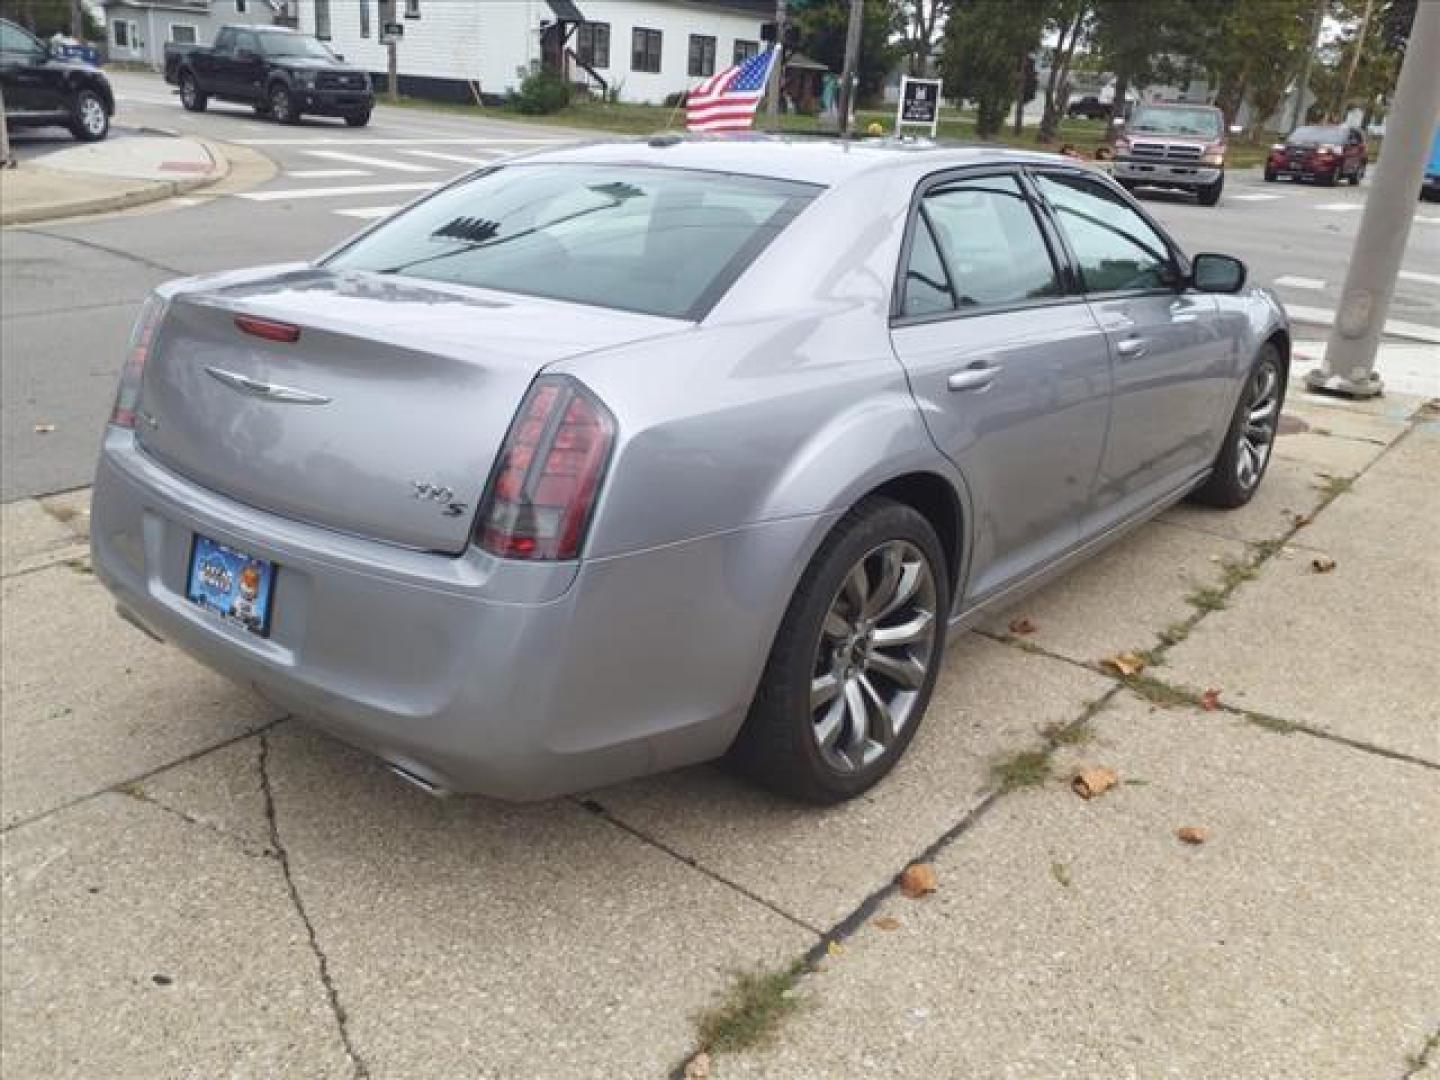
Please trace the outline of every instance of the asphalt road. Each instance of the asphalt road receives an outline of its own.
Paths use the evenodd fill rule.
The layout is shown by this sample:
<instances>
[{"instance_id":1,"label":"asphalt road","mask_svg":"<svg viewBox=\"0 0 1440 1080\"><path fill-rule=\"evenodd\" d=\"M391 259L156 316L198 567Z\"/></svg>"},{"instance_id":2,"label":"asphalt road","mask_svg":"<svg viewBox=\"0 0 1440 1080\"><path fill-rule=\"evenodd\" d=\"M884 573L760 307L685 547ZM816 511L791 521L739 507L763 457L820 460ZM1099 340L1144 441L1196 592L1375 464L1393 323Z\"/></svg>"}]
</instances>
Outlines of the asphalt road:
<instances>
[{"instance_id":1,"label":"asphalt road","mask_svg":"<svg viewBox=\"0 0 1440 1080\"><path fill-rule=\"evenodd\" d=\"M411 109L379 108L369 128L349 129L338 120L314 119L291 129L258 119L247 108L215 104L204 114L186 113L166 85L154 77L117 74L118 120L129 127L166 128L250 147L272 158L279 170L273 180L252 191L212 198L200 193L147 210L5 230L0 241L0 496L4 501L83 486L90 482L99 433L109 409L130 323L148 290L171 277L256 264L305 260L322 252L372 220L472 166L568 137L555 129ZM1147 203L1190 251L1226 251L1247 260L1256 279L1274 284L1289 304L1334 310L1367 188L1265 185L1256 173L1235 173L1219 208L1202 208L1182 198L1157 195ZM1440 206L1418 202L1405 269L1390 317L1440 327ZM70 145L55 133L19 133L16 143Z\"/></svg>"}]
</instances>

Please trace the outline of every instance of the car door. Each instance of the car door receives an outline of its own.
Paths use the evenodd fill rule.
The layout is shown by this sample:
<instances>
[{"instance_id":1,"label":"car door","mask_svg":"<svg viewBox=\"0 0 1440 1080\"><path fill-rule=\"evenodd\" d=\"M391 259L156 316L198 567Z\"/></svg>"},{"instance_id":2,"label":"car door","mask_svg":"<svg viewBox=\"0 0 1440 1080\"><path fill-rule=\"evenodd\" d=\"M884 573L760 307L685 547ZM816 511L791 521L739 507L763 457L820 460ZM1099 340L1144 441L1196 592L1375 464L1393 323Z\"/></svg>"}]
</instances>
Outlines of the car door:
<instances>
[{"instance_id":1,"label":"car door","mask_svg":"<svg viewBox=\"0 0 1440 1080\"><path fill-rule=\"evenodd\" d=\"M225 27L217 35L214 46L209 52L197 57L196 64L203 90L218 96L229 97L235 95L238 82L236 54L241 34L237 31Z\"/></svg>"},{"instance_id":2,"label":"car door","mask_svg":"<svg viewBox=\"0 0 1440 1080\"><path fill-rule=\"evenodd\" d=\"M892 318L892 340L937 447L961 470L971 502L969 566L962 607L983 601L1040 568L1077 542L1079 523L1088 510L1104 440L1109 402L1109 360L1105 337L1085 302L1071 288L1071 275L1018 170L949 174L926 184L912 211Z\"/></svg>"},{"instance_id":3,"label":"car door","mask_svg":"<svg viewBox=\"0 0 1440 1080\"><path fill-rule=\"evenodd\" d=\"M1189 271L1174 245L1123 193L1102 179L1075 170L1034 170L1036 184L1073 260L1090 307L1107 336L1113 363L1113 397L1109 431L1097 479L1094 516L1086 533L1100 532L1191 482L1213 461L1227 392L1233 378L1232 344L1226 342L1213 296L1178 287Z\"/></svg>"},{"instance_id":4,"label":"car door","mask_svg":"<svg viewBox=\"0 0 1440 1080\"><path fill-rule=\"evenodd\" d=\"M236 37L236 51L232 61L231 94L247 101L258 101L261 97L265 62L261 49L259 35L251 31L240 31Z\"/></svg>"},{"instance_id":5,"label":"car door","mask_svg":"<svg viewBox=\"0 0 1440 1080\"><path fill-rule=\"evenodd\" d=\"M3 88L6 111L12 113L59 113L65 109L60 89L58 73L46 69L48 51L41 42L23 29L8 22L0 21L0 84Z\"/></svg>"}]
</instances>

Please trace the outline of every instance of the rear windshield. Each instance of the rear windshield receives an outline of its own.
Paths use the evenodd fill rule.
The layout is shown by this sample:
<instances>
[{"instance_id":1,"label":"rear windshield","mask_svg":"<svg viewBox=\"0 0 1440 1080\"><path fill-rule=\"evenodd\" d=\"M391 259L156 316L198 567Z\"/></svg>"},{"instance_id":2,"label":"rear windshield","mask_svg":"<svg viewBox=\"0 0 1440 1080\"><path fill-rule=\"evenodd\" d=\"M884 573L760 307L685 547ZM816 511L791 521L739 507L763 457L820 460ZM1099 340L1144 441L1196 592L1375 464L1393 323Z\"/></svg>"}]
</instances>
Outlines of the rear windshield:
<instances>
[{"instance_id":1,"label":"rear windshield","mask_svg":"<svg viewBox=\"0 0 1440 1080\"><path fill-rule=\"evenodd\" d=\"M1345 128L1339 127L1305 126L1296 129L1289 137L1287 141L1292 143L1303 144L1341 143L1346 142L1347 134Z\"/></svg>"},{"instance_id":2,"label":"rear windshield","mask_svg":"<svg viewBox=\"0 0 1440 1080\"><path fill-rule=\"evenodd\" d=\"M593 164L515 163L479 174L435 195L334 255L328 267L398 274L669 317L700 320L749 264L820 190L812 185L707 172Z\"/></svg>"},{"instance_id":3,"label":"rear windshield","mask_svg":"<svg viewBox=\"0 0 1440 1080\"><path fill-rule=\"evenodd\" d=\"M1134 132L1192 136L1216 139L1221 135L1221 116L1215 109L1207 107L1188 108L1180 107L1154 108L1139 108L1132 120L1131 128Z\"/></svg>"}]
</instances>

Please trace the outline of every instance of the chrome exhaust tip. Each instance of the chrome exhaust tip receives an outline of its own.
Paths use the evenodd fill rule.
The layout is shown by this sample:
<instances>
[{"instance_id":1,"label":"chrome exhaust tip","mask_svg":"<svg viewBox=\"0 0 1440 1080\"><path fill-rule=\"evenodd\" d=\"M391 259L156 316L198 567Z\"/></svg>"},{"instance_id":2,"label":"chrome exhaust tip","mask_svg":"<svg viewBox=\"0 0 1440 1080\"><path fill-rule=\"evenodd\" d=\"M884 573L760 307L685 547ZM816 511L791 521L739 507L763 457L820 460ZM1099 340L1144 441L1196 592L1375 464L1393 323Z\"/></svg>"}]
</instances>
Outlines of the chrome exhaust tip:
<instances>
[{"instance_id":1,"label":"chrome exhaust tip","mask_svg":"<svg viewBox=\"0 0 1440 1080\"><path fill-rule=\"evenodd\" d=\"M392 774L414 787L435 798L444 799L449 797L454 793L450 790L405 766L392 762L386 762L386 766Z\"/></svg>"}]
</instances>

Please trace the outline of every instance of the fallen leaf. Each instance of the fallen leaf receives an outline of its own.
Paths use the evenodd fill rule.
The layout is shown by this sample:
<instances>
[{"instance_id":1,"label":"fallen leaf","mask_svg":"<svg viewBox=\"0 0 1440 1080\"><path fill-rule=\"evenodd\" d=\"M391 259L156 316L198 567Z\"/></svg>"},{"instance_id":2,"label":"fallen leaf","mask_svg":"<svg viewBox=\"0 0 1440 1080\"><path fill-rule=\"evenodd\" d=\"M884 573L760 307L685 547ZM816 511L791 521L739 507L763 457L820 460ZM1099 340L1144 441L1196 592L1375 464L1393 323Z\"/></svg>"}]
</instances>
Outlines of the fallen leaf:
<instances>
[{"instance_id":1,"label":"fallen leaf","mask_svg":"<svg viewBox=\"0 0 1440 1080\"><path fill-rule=\"evenodd\" d=\"M831 940L826 943L826 952L828 957L837 957L842 954L843 948L838 942Z\"/></svg>"},{"instance_id":2,"label":"fallen leaf","mask_svg":"<svg viewBox=\"0 0 1440 1080\"><path fill-rule=\"evenodd\" d=\"M938 887L938 881L935 869L930 863L915 863L906 867L899 879L901 893L912 900L936 891Z\"/></svg>"},{"instance_id":3,"label":"fallen leaf","mask_svg":"<svg viewBox=\"0 0 1440 1080\"><path fill-rule=\"evenodd\" d=\"M1305 527L1313 522L1313 514L1303 513L1292 513L1292 522L1295 528Z\"/></svg>"},{"instance_id":4,"label":"fallen leaf","mask_svg":"<svg viewBox=\"0 0 1440 1080\"><path fill-rule=\"evenodd\" d=\"M52 423L39 423L34 426L34 432L38 434L46 434L56 432L56 425Z\"/></svg>"},{"instance_id":5,"label":"fallen leaf","mask_svg":"<svg viewBox=\"0 0 1440 1080\"><path fill-rule=\"evenodd\" d=\"M1068 888L1072 885L1072 880L1068 868L1065 864L1058 861L1052 861L1051 868L1052 875L1061 886Z\"/></svg>"},{"instance_id":6,"label":"fallen leaf","mask_svg":"<svg viewBox=\"0 0 1440 1080\"><path fill-rule=\"evenodd\" d=\"M1027 617L1019 617L1009 622L1009 629L1010 633L1018 635L1027 635L1035 633L1037 629L1036 625Z\"/></svg>"},{"instance_id":7,"label":"fallen leaf","mask_svg":"<svg viewBox=\"0 0 1440 1080\"><path fill-rule=\"evenodd\" d=\"M887 931L892 931L898 929L901 925L900 919L890 916L881 916L872 920L872 924L879 929Z\"/></svg>"},{"instance_id":8,"label":"fallen leaf","mask_svg":"<svg viewBox=\"0 0 1440 1080\"><path fill-rule=\"evenodd\" d=\"M711 1076L711 1059L708 1053L702 1052L698 1053L687 1062L683 1074L684 1080L708 1080Z\"/></svg>"},{"instance_id":9,"label":"fallen leaf","mask_svg":"<svg viewBox=\"0 0 1440 1080\"><path fill-rule=\"evenodd\" d=\"M1094 766L1079 770L1072 779L1071 787L1076 794L1087 800L1104 793L1117 783L1118 777L1115 771L1105 766Z\"/></svg>"},{"instance_id":10,"label":"fallen leaf","mask_svg":"<svg viewBox=\"0 0 1440 1080\"><path fill-rule=\"evenodd\" d=\"M1334 558L1324 555L1319 555L1312 559L1311 565L1313 570L1317 573L1327 573L1333 571L1337 564Z\"/></svg>"},{"instance_id":11,"label":"fallen leaf","mask_svg":"<svg viewBox=\"0 0 1440 1080\"><path fill-rule=\"evenodd\" d=\"M1208 829L1202 826L1184 826L1177 830L1176 835L1178 839L1187 844L1198 845L1205 843L1208 837Z\"/></svg>"},{"instance_id":12,"label":"fallen leaf","mask_svg":"<svg viewBox=\"0 0 1440 1080\"><path fill-rule=\"evenodd\" d=\"M1125 652L1102 660L1102 666L1122 676L1128 677L1140 673L1146 665L1144 658L1134 652Z\"/></svg>"},{"instance_id":13,"label":"fallen leaf","mask_svg":"<svg viewBox=\"0 0 1440 1080\"><path fill-rule=\"evenodd\" d=\"M1214 711L1219 707L1220 701L1220 691L1217 689L1207 689L1200 695L1200 704L1203 710L1208 711Z\"/></svg>"}]
</instances>

